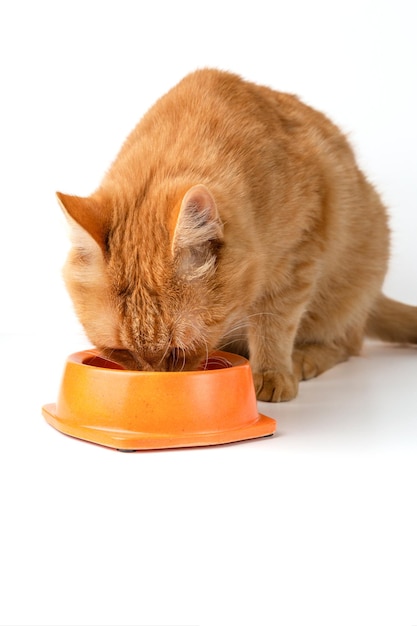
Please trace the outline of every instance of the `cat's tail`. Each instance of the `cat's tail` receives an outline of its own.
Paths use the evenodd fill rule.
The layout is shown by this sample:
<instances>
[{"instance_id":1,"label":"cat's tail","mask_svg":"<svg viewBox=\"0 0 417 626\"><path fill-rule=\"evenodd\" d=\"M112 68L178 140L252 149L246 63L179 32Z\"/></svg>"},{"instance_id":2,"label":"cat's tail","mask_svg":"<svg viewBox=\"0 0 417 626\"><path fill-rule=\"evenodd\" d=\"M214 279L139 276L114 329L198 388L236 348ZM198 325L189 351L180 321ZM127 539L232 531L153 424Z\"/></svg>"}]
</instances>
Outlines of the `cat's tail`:
<instances>
[{"instance_id":1,"label":"cat's tail","mask_svg":"<svg viewBox=\"0 0 417 626\"><path fill-rule=\"evenodd\" d=\"M417 307L401 303L388 298L381 293L376 300L367 320L366 330L366 334L370 337L378 338L388 342L417 344Z\"/></svg>"}]
</instances>

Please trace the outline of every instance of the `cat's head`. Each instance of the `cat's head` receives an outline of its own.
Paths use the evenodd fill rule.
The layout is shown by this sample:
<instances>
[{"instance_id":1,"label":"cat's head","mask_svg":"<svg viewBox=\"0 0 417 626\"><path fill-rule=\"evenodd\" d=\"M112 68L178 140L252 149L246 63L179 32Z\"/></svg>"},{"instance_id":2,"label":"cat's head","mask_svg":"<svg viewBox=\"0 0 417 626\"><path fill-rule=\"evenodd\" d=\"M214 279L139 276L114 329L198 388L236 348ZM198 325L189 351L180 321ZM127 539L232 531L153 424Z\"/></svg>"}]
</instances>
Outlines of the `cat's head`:
<instances>
[{"instance_id":1,"label":"cat's head","mask_svg":"<svg viewBox=\"0 0 417 626\"><path fill-rule=\"evenodd\" d=\"M106 354L132 368L150 370L170 370L193 369L216 347L224 331L229 310L218 275L224 244L224 228L212 193L204 185L196 184L171 191L144 191L141 197L129 198L99 191L87 198L57 194L71 227L72 248L64 268L64 278L78 316L91 342Z\"/></svg>"}]
</instances>

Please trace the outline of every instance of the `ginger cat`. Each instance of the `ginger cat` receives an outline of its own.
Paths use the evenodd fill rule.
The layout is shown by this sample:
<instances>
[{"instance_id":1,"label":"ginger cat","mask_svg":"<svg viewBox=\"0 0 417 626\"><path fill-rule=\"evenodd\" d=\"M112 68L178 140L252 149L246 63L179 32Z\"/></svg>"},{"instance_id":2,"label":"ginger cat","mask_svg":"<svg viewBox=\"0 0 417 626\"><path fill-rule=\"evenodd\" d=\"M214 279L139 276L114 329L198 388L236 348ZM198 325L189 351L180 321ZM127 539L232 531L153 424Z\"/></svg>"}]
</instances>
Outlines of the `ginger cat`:
<instances>
[{"instance_id":1,"label":"ginger cat","mask_svg":"<svg viewBox=\"0 0 417 626\"><path fill-rule=\"evenodd\" d=\"M216 347L250 356L258 400L283 401L295 398L300 380L311 378L360 351L365 333L388 341L417 343L417 308L397 303L380 294L390 252L386 211L376 191L360 171L345 136L325 116L300 102L296 97L253 84L227 72L205 69L188 75L153 106L129 136L98 189L88 198L57 194L72 228L73 245L63 273L77 313L90 340L102 351L130 368L149 370L193 369Z\"/></svg>"}]
</instances>

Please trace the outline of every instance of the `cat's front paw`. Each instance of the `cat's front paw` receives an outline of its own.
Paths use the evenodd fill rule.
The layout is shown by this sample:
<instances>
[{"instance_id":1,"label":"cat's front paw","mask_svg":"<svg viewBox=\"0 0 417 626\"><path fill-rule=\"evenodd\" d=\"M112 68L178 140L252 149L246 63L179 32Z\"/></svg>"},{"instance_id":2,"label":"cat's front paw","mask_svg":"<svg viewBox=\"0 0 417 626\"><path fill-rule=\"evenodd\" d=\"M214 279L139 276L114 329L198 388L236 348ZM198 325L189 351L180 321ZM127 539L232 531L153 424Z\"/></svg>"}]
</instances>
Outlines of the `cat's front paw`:
<instances>
[{"instance_id":1,"label":"cat's front paw","mask_svg":"<svg viewBox=\"0 0 417 626\"><path fill-rule=\"evenodd\" d=\"M257 399L261 401L272 402L277 402L288 401L296 397L298 390L298 379L291 373L287 372L269 371L255 373L254 371L253 375Z\"/></svg>"}]
</instances>

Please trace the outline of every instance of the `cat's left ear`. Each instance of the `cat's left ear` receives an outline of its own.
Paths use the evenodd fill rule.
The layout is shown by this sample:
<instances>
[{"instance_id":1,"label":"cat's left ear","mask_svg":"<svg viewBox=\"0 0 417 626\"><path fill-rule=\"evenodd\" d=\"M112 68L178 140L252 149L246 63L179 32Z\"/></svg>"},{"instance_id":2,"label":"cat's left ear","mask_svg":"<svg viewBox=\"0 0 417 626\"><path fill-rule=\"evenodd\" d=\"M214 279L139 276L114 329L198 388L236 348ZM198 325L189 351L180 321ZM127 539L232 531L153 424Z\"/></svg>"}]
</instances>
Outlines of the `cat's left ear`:
<instances>
[{"instance_id":1,"label":"cat's left ear","mask_svg":"<svg viewBox=\"0 0 417 626\"><path fill-rule=\"evenodd\" d=\"M57 192L56 195L60 205L66 215L71 218L91 237L92 237L104 252L106 251L107 241L109 229L109 217L107 208L105 204L96 200L92 197L81 197L68 195Z\"/></svg>"},{"instance_id":2,"label":"cat's left ear","mask_svg":"<svg viewBox=\"0 0 417 626\"><path fill-rule=\"evenodd\" d=\"M203 275L214 267L216 255L223 240L223 227L214 198L206 186L200 184L192 187L187 191L182 200L176 223L171 247L174 257L180 258L183 271L191 276Z\"/></svg>"}]
</instances>

